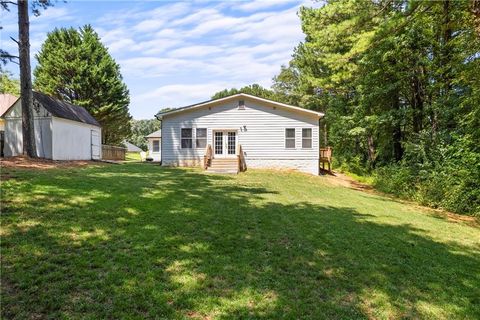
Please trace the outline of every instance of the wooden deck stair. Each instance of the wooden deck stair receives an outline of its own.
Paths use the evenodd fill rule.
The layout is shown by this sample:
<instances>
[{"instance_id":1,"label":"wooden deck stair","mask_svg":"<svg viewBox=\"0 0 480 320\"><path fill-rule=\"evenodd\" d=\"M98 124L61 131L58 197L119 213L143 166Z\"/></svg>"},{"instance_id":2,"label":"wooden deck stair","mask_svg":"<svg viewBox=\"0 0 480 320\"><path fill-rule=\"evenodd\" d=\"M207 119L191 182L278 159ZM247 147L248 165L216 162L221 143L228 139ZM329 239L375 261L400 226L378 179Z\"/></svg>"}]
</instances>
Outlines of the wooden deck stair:
<instances>
[{"instance_id":1,"label":"wooden deck stair","mask_svg":"<svg viewBox=\"0 0 480 320\"><path fill-rule=\"evenodd\" d=\"M238 172L238 162L237 158L214 158L212 159L211 160L211 165L207 167L207 171L213 173L224 173L237 174Z\"/></svg>"}]
</instances>

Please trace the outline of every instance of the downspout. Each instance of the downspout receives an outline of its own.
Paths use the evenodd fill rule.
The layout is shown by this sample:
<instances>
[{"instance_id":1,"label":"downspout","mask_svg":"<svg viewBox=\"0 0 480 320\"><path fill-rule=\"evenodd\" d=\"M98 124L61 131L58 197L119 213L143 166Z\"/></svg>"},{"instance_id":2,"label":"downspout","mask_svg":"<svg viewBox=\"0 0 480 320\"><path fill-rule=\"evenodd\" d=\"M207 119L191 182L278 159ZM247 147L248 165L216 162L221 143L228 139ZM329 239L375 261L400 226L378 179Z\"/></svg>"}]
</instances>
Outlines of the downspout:
<instances>
[{"instance_id":1,"label":"downspout","mask_svg":"<svg viewBox=\"0 0 480 320\"><path fill-rule=\"evenodd\" d=\"M160 142L160 158L161 156L160 162L160 166L162 166L163 160L163 128L161 116L159 119L159 116L156 114L154 115L157 120L160 121L160 129L161 133Z\"/></svg>"}]
</instances>

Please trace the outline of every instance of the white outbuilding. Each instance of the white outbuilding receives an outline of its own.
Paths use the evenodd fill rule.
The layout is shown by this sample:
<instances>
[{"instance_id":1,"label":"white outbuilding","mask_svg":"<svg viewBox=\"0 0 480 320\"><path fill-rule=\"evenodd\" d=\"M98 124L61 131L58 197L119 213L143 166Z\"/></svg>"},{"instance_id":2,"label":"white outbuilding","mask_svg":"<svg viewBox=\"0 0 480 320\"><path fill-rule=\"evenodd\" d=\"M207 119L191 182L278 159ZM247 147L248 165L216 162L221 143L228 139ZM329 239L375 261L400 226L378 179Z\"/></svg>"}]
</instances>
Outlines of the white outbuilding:
<instances>
[{"instance_id":1,"label":"white outbuilding","mask_svg":"<svg viewBox=\"0 0 480 320\"><path fill-rule=\"evenodd\" d=\"M55 99L47 95L37 92L33 92L33 107L35 140L37 153L38 157L55 160L97 160L101 159L101 126L97 121L85 108ZM5 140L4 153L6 157L21 155L23 151L22 114L21 102L19 98L3 115L5 126Z\"/></svg>"},{"instance_id":2,"label":"white outbuilding","mask_svg":"<svg viewBox=\"0 0 480 320\"><path fill-rule=\"evenodd\" d=\"M148 157L152 159L153 159L154 162L161 162L162 159L161 154L161 129L150 134L145 137L147 139L148 147Z\"/></svg>"}]
</instances>

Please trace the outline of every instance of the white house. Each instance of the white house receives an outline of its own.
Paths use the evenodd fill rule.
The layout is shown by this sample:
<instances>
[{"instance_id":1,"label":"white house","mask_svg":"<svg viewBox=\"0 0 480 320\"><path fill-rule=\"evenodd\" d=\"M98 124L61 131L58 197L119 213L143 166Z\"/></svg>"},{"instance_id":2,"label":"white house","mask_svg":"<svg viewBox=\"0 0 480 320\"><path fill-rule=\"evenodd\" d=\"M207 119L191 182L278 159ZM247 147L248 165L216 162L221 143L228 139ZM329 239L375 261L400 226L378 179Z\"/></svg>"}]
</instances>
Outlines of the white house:
<instances>
[{"instance_id":1,"label":"white house","mask_svg":"<svg viewBox=\"0 0 480 320\"><path fill-rule=\"evenodd\" d=\"M33 104L35 141L38 156L44 158L56 160L82 160L101 159L101 126L88 112L85 108L60 101L38 92L33 92ZM15 156L23 153L22 114L20 98L4 113L5 129L5 145L4 150L5 156Z\"/></svg>"},{"instance_id":2,"label":"white house","mask_svg":"<svg viewBox=\"0 0 480 320\"><path fill-rule=\"evenodd\" d=\"M162 165L171 166L188 166L203 165L207 170L225 172L239 172L239 162L251 168L281 168L294 169L313 174L319 174L319 121L323 117L322 113L293 106L242 93L227 97L208 101L165 112L157 115L158 119L162 121L161 136L161 147Z\"/></svg>"},{"instance_id":3,"label":"white house","mask_svg":"<svg viewBox=\"0 0 480 320\"><path fill-rule=\"evenodd\" d=\"M161 129L150 134L145 137L147 139L148 147L148 157L153 159L153 161L158 162L162 161L161 152L161 140L162 138L161 133Z\"/></svg>"}]
</instances>

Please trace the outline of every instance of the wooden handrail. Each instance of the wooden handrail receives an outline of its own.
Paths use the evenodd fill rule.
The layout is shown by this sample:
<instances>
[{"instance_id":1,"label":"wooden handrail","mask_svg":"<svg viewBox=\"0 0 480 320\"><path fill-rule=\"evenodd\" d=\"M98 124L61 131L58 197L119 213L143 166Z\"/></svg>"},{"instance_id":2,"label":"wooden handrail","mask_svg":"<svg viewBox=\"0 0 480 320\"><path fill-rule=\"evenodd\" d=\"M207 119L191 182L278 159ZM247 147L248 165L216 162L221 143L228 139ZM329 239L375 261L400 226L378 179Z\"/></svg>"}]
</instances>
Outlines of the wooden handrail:
<instances>
[{"instance_id":1,"label":"wooden handrail","mask_svg":"<svg viewBox=\"0 0 480 320\"><path fill-rule=\"evenodd\" d=\"M239 144L238 143L237 150L238 168L238 170L239 172L243 172L247 170L246 161L245 159L243 150L241 145Z\"/></svg>"},{"instance_id":2,"label":"wooden handrail","mask_svg":"<svg viewBox=\"0 0 480 320\"><path fill-rule=\"evenodd\" d=\"M331 161L332 155L332 147L328 147L324 148L320 148L320 158L323 159L330 161Z\"/></svg>"},{"instance_id":3,"label":"wooden handrail","mask_svg":"<svg viewBox=\"0 0 480 320\"><path fill-rule=\"evenodd\" d=\"M209 144L208 144L205 151L204 160L204 169L206 170L211 164L213 153L212 146Z\"/></svg>"},{"instance_id":4,"label":"wooden handrail","mask_svg":"<svg viewBox=\"0 0 480 320\"><path fill-rule=\"evenodd\" d=\"M320 157L319 161L322 165L323 170L325 170L325 163L329 164L328 165L328 171L331 172L332 170L332 147L328 147L324 148L320 148Z\"/></svg>"}]
</instances>

